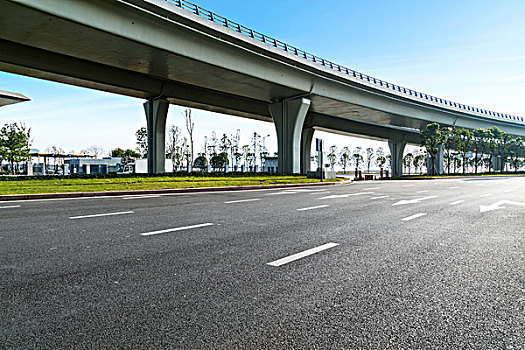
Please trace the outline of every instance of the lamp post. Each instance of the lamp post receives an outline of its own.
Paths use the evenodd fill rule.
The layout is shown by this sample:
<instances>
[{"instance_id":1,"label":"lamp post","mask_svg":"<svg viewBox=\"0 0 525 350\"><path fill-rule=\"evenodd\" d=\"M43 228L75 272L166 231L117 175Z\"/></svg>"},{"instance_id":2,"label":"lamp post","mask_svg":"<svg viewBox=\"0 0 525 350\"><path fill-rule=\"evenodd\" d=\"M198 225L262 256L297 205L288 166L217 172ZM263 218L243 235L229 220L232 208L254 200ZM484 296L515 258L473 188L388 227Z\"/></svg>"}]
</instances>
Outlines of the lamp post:
<instances>
[{"instance_id":1,"label":"lamp post","mask_svg":"<svg viewBox=\"0 0 525 350\"><path fill-rule=\"evenodd\" d=\"M265 139L268 137L270 137L270 134L269 134L265 136L262 136L262 142L261 159L261 169L263 169L263 158L262 154L263 152L265 156L267 155L267 151L265 145Z\"/></svg>"}]
</instances>

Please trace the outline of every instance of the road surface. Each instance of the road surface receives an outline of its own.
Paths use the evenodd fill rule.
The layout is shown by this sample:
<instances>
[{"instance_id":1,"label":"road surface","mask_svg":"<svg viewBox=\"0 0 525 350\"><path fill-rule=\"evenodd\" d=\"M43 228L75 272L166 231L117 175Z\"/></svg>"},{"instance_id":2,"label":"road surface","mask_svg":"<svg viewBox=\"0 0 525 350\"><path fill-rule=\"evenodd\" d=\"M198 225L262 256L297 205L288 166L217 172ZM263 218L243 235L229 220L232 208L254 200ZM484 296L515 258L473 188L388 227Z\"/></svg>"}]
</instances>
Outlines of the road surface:
<instances>
[{"instance_id":1,"label":"road surface","mask_svg":"<svg viewBox=\"0 0 525 350\"><path fill-rule=\"evenodd\" d=\"M0 349L386 349L525 349L525 178L506 177L405 181L363 182L339 186L251 191L6 202L0 204Z\"/></svg>"}]
</instances>

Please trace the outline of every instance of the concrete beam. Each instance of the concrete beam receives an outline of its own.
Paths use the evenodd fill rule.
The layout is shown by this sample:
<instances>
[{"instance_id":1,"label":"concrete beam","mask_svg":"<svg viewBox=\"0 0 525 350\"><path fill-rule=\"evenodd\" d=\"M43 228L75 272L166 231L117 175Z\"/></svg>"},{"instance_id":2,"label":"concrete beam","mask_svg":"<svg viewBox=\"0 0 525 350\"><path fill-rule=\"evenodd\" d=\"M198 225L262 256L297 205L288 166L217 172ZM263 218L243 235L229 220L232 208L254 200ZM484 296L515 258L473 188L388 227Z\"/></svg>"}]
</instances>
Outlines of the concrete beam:
<instances>
[{"instance_id":1,"label":"concrete beam","mask_svg":"<svg viewBox=\"0 0 525 350\"><path fill-rule=\"evenodd\" d=\"M299 173L301 170L301 140L303 127L307 112L310 106L310 100L303 98L297 98L276 103L269 105L269 111L273 118L276 127L278 142L278 171L285 173Z\"/></svg>"},{"instance_id":2,"label":"concrete beam","mask_svg":"<svg viewBox=\"0 0 525 350\"><path fill-rule=\"evenodd\" d=\"M348 135L351 136L366 137L378 140L390 140L404 142L419 145L421 141L419 130L398 127L367 122L360 120L354 120L315 113L311 113L306 123L306 127L313 127L320 130Z\"/></svg>"},{"instance_id":3,"label":"concrete beam","mask_svg":"<svg viewBox=\"0 0 525 350\"><path fill-rule=\"evenodd\" d=\"M153 100L149 100L144 104L144 108L146 115L147 122L148 150L147 156L148 170L149 174L165 173L165 128L167 115L169 106L169 102L165 99L155 99Z\"/></svg>"}]
</instances>

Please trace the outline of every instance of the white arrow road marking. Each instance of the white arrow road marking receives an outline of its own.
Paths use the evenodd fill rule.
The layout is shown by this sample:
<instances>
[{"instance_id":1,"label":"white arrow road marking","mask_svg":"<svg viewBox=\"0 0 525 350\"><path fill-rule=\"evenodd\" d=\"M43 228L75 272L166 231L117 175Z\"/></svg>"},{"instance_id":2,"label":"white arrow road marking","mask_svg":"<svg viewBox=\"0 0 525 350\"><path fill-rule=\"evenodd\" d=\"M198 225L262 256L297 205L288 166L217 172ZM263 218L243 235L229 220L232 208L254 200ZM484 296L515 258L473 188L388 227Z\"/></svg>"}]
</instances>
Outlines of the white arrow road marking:
<instances>
[{"instance_id":1,"label":"white arrow road marking","mask_svg":"<svg viewBox=\"0 0 525 350\"><path fill-rule=\"evenodd\" d=\"M507 204L512 205L521 206L525 207L525 203L509 201L507 200L501 200L488 206L480 205L480 211L481 213L506 208L501 205Z\"/></svg>"},{"instance_id":2,"label":"white arrow road marking","mask_svg":"<svg viewBox=\"0 0 525 350\"><path fill-rule=\"evenodd\" d=\"M328 243L321 246L303 251L304 252L297 253L281 259L272 262L266 264L268 265L277 267L302 258L334 247L339 246L339 244L335 243Z\"/></svg>"},{"instance_id":3,"label":"white arrow road marking","mask_svg":"<svg viewBox=\"0 0 525 350\"><path fill-rule=\"evenodd\" d=\"M331 199L342 198L346 198L352 196L363 195L368 194L372 194L375 192L359 192L357 193L346 194L340 195L332 195L324 197L318 198L321 199Z\"/></svg>"},{"instance_id":4,"label":"white arrow road marking","mask_svg":"<svg viewBox=\"0 0 525 350\"><path fill-rule=\"evenodd\" d=\"M426 197L423 197L410 200L402 200L397 202L393 204L393 206L409 204L414 204L419 203L423 201L431 199L438 198L438 196L430 196Z\"/></svg>"}]
</instances>

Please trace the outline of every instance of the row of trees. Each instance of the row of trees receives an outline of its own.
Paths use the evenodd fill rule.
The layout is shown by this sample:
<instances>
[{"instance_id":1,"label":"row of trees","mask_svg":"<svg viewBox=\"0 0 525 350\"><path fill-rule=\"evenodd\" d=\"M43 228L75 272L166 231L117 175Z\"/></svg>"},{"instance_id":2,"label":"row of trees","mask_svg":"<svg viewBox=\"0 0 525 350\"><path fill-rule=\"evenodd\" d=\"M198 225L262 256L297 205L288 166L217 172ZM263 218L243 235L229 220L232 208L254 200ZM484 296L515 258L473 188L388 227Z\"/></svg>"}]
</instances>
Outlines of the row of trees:
<instances>
[{"instance_id":1,"label":"row of trees","mask_svg":"<svg viewBox=\"0 0 525 350\"><path fill-rule=\"evenodd\" d=\"M240 145L241 136L239 128L236 133L230 135L224 134L219 138L214 131L204 138L201 152L196 153L194 149L194 133L195 123L190 109L186 109L183 113L185 124L185 131L177 125L172 125L167 128L166 158L173 161L173 170L191 170L195 168L204 171L210 167L215 170L220 170L230 166L235 171L256 171L258 166L263 166L264 158L269 155L264 141L269 135L263 136L256 132L252 134L250 144ZM147 158L147 129L143 126L135 134L137 141L136 158ZM111 152L111 156L120 156L126 159L133 151L117 149ZM126 151L128 155L120 155Z\"/></svg>"},{"instance_id":2,"label":"row of trees","mask_svg":"<svg viewBox=\"0 0 525 350\"><path fill-rule=\"evenodd\" d=\"M426 148L431 160L431 168L428 172L432 175L438 175L437 161L439 152L443 150L447 173L451 174L451 168L455 173L458 168L465 174L470 171L476 174L480 172L507 171L511 168L516 172L525 165L525 138L511 135L503 132L498 127L492 127L488 129L478 129L472 130L455 127L445 127L435 123L428 125L425 130L421 133L422 143Z\"/></svg>"},{"instance_id":3,"label":"row of trees","mask_svg":"<svg viewBox=\"0 0 525 350\"><path fill-rule=\"evenodd\" d=\"M334 145L329 148L329 152L327 155L328 161L332 170L334 170L336 164L340 165L343 169L344 173L346 173L346 169L353 166L357 169L364 167L369 172L372 165L376 165L381 169L390 167L390 155L385 155L384 149L380 147L375 150L372 148L367 148L363 151L363 147L356 147L351 151L348 147L344 147L339 151L337 146Z\"/></svg>"}]
</instances>

